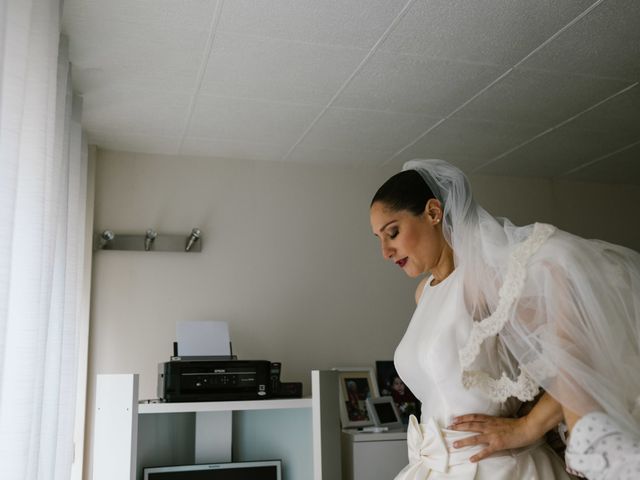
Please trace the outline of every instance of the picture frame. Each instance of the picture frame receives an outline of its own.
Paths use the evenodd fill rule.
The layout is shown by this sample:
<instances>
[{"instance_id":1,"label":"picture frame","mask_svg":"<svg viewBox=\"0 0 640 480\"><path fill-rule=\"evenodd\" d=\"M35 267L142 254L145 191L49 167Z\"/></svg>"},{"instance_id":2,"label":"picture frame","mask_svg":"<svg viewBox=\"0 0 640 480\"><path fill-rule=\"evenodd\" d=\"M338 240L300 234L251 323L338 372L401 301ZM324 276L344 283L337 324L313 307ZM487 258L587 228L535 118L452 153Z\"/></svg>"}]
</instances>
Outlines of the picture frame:
<instances>
[{"instance_id":1,"label":"picture frame","mask_svg":"<svg viewBox=\"0 0 640 480\"><path fill-rule=\"evenodd\" d=\"M375 427L385 427L391 430L403 428L403 424L398 410L396 404L391 396L384 396L376 398L368 398L366 402L369 413L369 417L373 420Z\"/></svg>"},{"instance_id":2,"label":"picture frame","mask_svg":"<svg viewBox=\"0 0 640 480\"><path fill-rule=\"evenodd\" d=\"M368 398L378 398L379 395L377 386L372 368L335 368L338 372L339 391L340 403L340 415L343 428L355 428L375 425L367 409L366 402Z\"/></svg>"},{"instance_id":3,"label":"picture frame","mask_svg":"<svg viewBox=\"0 0 640 480\"><path fill-rule=\"evenodd\" d=\"M414 414L420 420L421 410L421 403L404 383L397 373L393 360L386 360L384 361L376 361L376 377L379 390L381 396L391 396L394 400L403 425L408 425L409 417Z\"/></svg>"}]
</instances>

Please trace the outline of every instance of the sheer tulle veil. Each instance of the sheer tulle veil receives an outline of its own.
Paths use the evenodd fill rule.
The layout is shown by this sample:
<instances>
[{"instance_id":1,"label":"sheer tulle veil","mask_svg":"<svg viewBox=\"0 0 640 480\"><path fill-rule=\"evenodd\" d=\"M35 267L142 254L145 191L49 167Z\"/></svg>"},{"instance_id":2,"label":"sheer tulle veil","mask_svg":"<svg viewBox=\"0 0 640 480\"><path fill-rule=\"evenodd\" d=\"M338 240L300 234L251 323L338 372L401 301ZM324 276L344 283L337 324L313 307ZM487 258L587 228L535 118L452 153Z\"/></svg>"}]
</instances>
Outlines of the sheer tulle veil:
<instances>
[{"instance_id":1,"label":"sheer tulle veil","mask_svg":"<svg viewBox=\"0 0 640 480\"><path fill-rule=\"evenodd\" d=\"M514 396L524 401L532 399L542 387L569 409L581 415L597 410L606 412L623 428L640 436L640 254L627 248L601 241L583 239L546 224L516 226L506 219L494 217L474 201L468 180L458 168L441 160L411 160L402 167L418 171L444 208L443 229L445 237L453 249L455 266L463 283L467 308L474 322L471 334L459 353L462 367L462 380L467 388L477 388L497 402ZM489 369L477 367L475 360L481 349L497 349L499 361Z\"/></svg>"}]
</instances>

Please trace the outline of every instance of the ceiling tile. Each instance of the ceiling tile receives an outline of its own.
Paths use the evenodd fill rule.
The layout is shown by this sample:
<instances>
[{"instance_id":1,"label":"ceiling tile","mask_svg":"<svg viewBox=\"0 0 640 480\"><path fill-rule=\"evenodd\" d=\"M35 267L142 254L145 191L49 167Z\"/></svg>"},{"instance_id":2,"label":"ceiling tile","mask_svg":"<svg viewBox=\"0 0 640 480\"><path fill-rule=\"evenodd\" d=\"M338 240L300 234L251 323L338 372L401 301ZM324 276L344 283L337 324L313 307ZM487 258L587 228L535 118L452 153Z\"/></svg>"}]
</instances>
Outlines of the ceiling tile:
<instances>
[{"instance_id":1,"label":"ceiling tile","mask_svg":"<svg viewBox=\"0 0 640 480\"><path fill-rule=\"evenodd\" d=\"M631 147L607 157L573 173L562 177L562 179L588 181L594 181L602 183L610 183L631 184L640 186L640 136L637 142Z\"/></svg>"},{"instance_id":2,"label":"ceiling tile","mask_svg":"<svg viewBox=\"0 0 640 480\"><path fill-rule=\"evenodd\" d=\"M601 3L589 13L524 62L523 67L596 76L613 77L635 81L640 80L640 9L637 0L609 0Z\"/></svg>"},{"instance_id":3,"label":"ceiling tile","mask_svg":"<svg viewBox=\"0 0 640 480\"><path fill-rule=\"evenodd\" d=\"M79 68L72 64L72 80L74 91L82 94L93 93L103 90L116 89L129 89L163 92L167 95L191 93L195 90L195 70L183 69L161 68L156 65L150 65L145 70L138 67L115 66L108 68Z\"/></svg>"},{"instance_id":4,"label":"ceiling tile","mask_svg":"<svg viewBox=\"0 0 640 480\"><path fill-rule=\"evenodd\" d=\"M171 25L167 26L154 24L144 25L128 22L107 20L99 18L80 19L66 26L66 33L72 37L82 38L82 42L70 42L70 56L73 63L82 67L116 66L122 64L144 68L146 64L154 63L187 66L191 66L195 61L198 66L202 59L203 50L209 35L209 28L197 29L185 29Z\"/></svg>"},{"instance_id":5,"label":"ceiling tile","mask_svg":"<svg viewBox=\"0 0 640 480\"><path fill-rule=\"evenodd\" d=\"M82 96L83 100L82 126L90 133L96 133L116 130L143 135L166 135L179 137L184 128L186 122L190 99L190 95L182 94L167 95L162 92L135 90L109 89L86 93Z\"/></svg>"},{"instance_id":6,"label":"ceiling tile","mask_svg":"<svg viewBox=\"0 0 640 480\"><path fill-rule=\"evenodd\" d=\"M334 107L327 110L304 139L302 146L321 148L329 145L333 148L352 150L357 150L361 148L386 151L396 151L414 139L437 121L437 118L408 114L379 111L338 108Z\"/></svg>"},{"instance_id":7,"label":"ceiling tile","mask_svg":"<svg viewBox=\"0 0 640 480\"><path fill-rule=\"evenodd\" d=\"M456 113L455 117L461 118L530 124L551 127L579 113L628 86L629 82L617 80L585 77L585 76L516 69L480 95Z\"/></svg>"},{"instance_id":8,"label":"ceiling tile","mask_svg":"<svg viewBox=\"0 0 640 480\"><path fill-rule=\"evenodd\" d=\"M252 35L277 39L320 44L348 46L370 49L385 31L402 9L407 0L322 0L234 0L225 3L218 27L218 31L247 35Z\"/></svg>"},{"instance_id":9,"label":"ceiling tile","mask_svg":"<svg viewBox=\"0 0 640 480\"><path fill-rule=\"evenodd\" d=\"M429 148L417 143L397 153L381 164L382 165L398 169L399 170L405 162L415 159L441 159L451 163L466 172L470 172L486 161L478 156L448 153L447 155L437 155Z\"/></svg>"},{"instance_id":10,"label":"ceiling tile","mask_svg":"<svg viewBox=\"0 0 640 480\"><path fill-rule=\"evenodd\" d=\"M471 97L497 78L504 72L502 67L475 65L444 60L424 58L379 51L365 65L336 100L334 106L423 114L431 116L444 116L449 114Z\"/></svg>"},{"instance_id":11,"label":"ceiling tile","mask_svg":"<svg viewBox=\"0 0 640 480\"><path fill-rule=\"evenodd\" d=\"M234 98L219 97L200 95L197 99L186 136L219 140L246 141L276 145L285 144L289 146L296 142L308 126L321 110L319 106L300 105Z\"/></svg>"},{"instance_id":12,"label":"ceiling tile","mask_svg":"<svg viewBox=\"0 0 640 480\"><path fill-rule=\"evenodd\" d=\"M178 2L174 0L80 0L65 0L63 12L63 27L78 21L72 17L80 17L86 21L95 21L116 22L134 24L141 28L152 25L164 27L208 30L217 4L217 0L193 1L188 2L188 9L184 2Z\"/></svg>"},{"instance_id":13,"label":"ceiling tile","mask_svg":"<svg viewBox=\"0 0 640 480\"><path fill-rule=\"evenodd\" d=\"M474 159L475 162L486 161L491 159L518 145L541 132L540 127L520 124L513 124L494 122L453 119L448 119L419 139L411 149L411 152L432 158L457 158Z\"/></svg>"},{"instance_id":14,"label":"ceiling tile","mask_svg":"<svg viewBox=\"0 0 640 480\"><path fill-rule=\"evenodd\" d=\"M422 0L416 2L382 46L383 50L415 55L507 66L514 65L586 9L594 0L567 0L548 2L539 2L527 0L506 0L502 1L488 0Z\"/></svg>"},{"instance_id":15,"label":"ceiling tile","mask_svg":"<svg viewBox=\"0 0 640 480\"><path fill-rule=\"evenodd\" d=\"M201 89L201 93L229 96L254 98L297 103L326 104L367 54L366 50L325 45L319 45L264 38L251 37L220 33L216 35Z\"/></svg>"},{"instance_id":16,"label":"ceiling tile","mask_svg":"<svg viewBox=\"0 0 640 480\"><path fill-rule=\"evenodd\" d=\"M362 149L349 150L345 149L321 148L306 147L299 144L287 158L288 161L303 163L309 163L330 165L373 166L379 166L393 155L393 152L388 152L372 150Z\"/></svg>"},{"instance_id":17,"label":"ceiling tile","mask_svg":"<svg viewBox=\"0 0 640 480\"><path fill-rule=\"evenodd\" d=\"M185 155L241 159L250 160L261 160L274 161L281 160L286 153L289 147L284 145L274 145L256 142L249 140L239 141L219 140L208 138L202 138L188 137L184 139L179 153Z\"/></svg>"},{"instance_id":18,"label":"ceiling tile","mask_svg":"<svg viewBox=\"0 0 640 480\"><path fill-rule=\"evenodd\" d=\"M89 134L89 143L96 145L101 148L118 151L124 151L138 153L173 155L178 153L179 142L179 138L170 136L156 135L143 135L133 134L125 130L113 130L111 131L102 131L93 134Z\"/></svg>"},{"instance_id":19,"label":"ceiling tile","mask_svg":"<svg viewBox=\"0 0 640 480\"><path fill-rule=\"evenodd\" d=\"M555 177L597 158L619 149L635 140L633 134L625 132L609 133L580 130L576 130L567 125L552 131L515 150L501 158L477 170L477 173L488 174L524 176Z\"/></svg>"},{"instance_id":20,"label":"ceiling tile","mask_svg":"<svg viewBox=\"0 0 640 480\"><path fill-rule=\"evenodd\" d=\"M640 138L640 85L635 85L634 87L610 99L598 106L588 111L571 121L571 127L575 129L614 133L619 132L627 132L634 133Z\"/></svg>"},{"instance_id":21,"label":"ceiling tile","mask_svg":"<svg viewBox=\"0 0 640 480\"><path fill-rule=\"evenodd\" d=\"M161 89L184 92L186 87L190 93L196 88L196 77L203 59L208 34L207 30L187 30L156 25L141 26L133 23L111 21L92 18L87 20L70 24L67 28L67 35L78 40L70 42L69 55L73 66L74 86L81 94L95 89L115 87Z\"/></svg>"}]
</instances>

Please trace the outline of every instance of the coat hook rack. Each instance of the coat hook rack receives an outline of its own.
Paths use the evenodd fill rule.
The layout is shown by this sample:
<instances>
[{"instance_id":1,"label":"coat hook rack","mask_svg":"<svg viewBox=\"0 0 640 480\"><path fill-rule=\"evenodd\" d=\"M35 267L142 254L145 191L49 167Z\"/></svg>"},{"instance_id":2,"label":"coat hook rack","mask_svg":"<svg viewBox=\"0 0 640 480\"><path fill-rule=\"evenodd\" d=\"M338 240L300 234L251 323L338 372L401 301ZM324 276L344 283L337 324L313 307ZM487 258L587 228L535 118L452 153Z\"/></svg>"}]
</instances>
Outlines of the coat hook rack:
<instances>
[{"instance_id":1,"label":"coat hook rack","mask_svg":"<svg viewBox=\"0 0 640 480\"><path fill-rule=\"evenodd\" d=\"M156 252L200 252L202 249L202 235L199 228L193 228L189 235L169 234L157 233L154 229L149 229L143 234L119 234L109 230L94 233L94 250L122 250Z\"/></svg>"}]
</instances>

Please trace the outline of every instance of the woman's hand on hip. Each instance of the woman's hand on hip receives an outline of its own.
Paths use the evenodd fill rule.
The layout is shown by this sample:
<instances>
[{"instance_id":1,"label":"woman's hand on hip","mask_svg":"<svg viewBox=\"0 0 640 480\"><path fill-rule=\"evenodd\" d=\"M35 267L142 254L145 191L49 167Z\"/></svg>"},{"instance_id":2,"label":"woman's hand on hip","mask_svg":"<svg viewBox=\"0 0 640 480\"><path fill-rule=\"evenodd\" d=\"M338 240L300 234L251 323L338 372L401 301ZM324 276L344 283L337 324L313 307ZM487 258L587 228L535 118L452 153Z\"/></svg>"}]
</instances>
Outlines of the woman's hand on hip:
<instances>
[{"instance_id":1,"label":"woman's hand on hip","mask_svg":"<svg viewBox=\"0 0 640 480\"><path fill-rule=\"evenodd\" d=\"M455 448L485 444L486 448L470 458L470 462L477 462L499 451L527 446L532 444L544 435L527 421L527 417L515 418L508 418L479 414L469 414L454 418L452 423L448 428L453 430L479 433L476 435L453 442Z\"/></svg>"}]
</instances>

